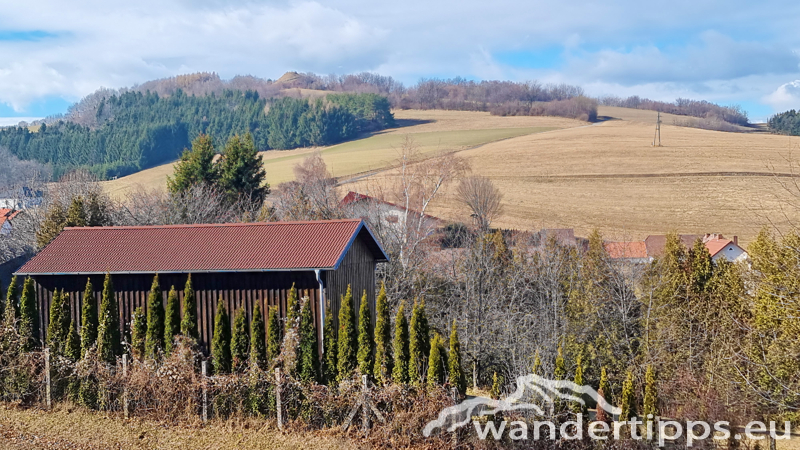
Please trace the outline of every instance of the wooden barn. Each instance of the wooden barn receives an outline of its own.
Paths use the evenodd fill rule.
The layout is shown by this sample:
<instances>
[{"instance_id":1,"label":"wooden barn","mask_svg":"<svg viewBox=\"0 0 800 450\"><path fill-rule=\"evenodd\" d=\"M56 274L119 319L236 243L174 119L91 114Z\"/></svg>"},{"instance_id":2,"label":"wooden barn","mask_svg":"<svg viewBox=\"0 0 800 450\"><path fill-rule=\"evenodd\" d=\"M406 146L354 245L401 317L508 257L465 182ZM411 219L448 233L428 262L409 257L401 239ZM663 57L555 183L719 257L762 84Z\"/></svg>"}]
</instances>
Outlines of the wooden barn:
<instances>
[{"instance_id":1,"label":"wooden barn","mask_svg":"<svg viewBox=\"0 0 800 450\"><path fill-rule=\"evenodd\" d=\"M127 333L132 312L138 307L146 308L147 298L154 276L158 274L165 302L171 285L178 289L182 307L184 286L190 273L196 295L200 344L207 349L211 341L217 303L221 298L232 317L236 309L244 307L250 320L254 304L261 301L265 317L269 306L278 306L281 317L285 317L287 295L294 284L301 298L307 296L312 302L321 343L326 305L337 319L340 301L348 286L352 287L355 308L359 308L362 294L365 290L374 316L375 306L375 265L389 259L362 219L322 221L153 226L66 228L58 237L16 272L18 276L31 277L35 282L43 341L48 322L49 305L54 291L63 289L69 297L72 316L79 325L83 293L88 277L94 286L94 301L99 305L105 274L111 275L119 309L122 331Z\"/></svg>"}]
</instances>

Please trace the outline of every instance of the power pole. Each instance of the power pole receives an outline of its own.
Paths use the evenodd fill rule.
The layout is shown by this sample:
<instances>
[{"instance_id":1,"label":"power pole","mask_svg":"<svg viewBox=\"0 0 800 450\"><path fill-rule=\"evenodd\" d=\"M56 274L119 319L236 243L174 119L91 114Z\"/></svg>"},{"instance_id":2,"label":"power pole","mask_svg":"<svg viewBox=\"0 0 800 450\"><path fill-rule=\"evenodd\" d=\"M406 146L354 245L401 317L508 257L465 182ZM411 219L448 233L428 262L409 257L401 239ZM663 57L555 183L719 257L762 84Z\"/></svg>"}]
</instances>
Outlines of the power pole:
<instances>
[{"instance_id":1,"label":"power pole","mask_svg":"<svg viewBox=\"0 0 800 450\"><path fill-rule=\"evenodd\" d=\"M655 131L654 140L652 145L655 147L656 146L661 147L660 124L661 126L660 112L658 112L657 119L656 127Z\"/></svg>"}]
</instances>

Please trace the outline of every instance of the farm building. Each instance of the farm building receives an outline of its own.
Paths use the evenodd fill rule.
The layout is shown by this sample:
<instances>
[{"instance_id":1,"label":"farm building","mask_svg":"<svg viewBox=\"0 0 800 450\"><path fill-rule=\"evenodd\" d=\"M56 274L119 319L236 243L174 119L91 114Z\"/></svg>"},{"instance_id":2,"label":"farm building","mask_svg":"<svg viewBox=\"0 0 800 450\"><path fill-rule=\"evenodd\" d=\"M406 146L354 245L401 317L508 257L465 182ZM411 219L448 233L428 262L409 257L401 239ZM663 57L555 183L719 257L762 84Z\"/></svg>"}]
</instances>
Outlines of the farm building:
<instances>
[{"instance_id":1,"label":"farm building","mask_svg":"<svg viewBox=\"0 0 800 450\"><path fill-rule=\"evenodd\" d=\"M261 301L265 317L269 306L277 306L281 317L285 317L287 295L294 284L300 297L308 297L312 302L317 330L321 337L326 305L338 317L339 303L348 286L352 287L355 308L359 308L362 292L366 291L374 317L376 264L389 259L363 220L356 219L325 221L154 226L67 228L38 254L17 271L17 276L30 276L35 283L43 340L53 291L62 289L68 294L72 316L79 325L83 293L88 277L94 286L94 301L99 305L105 273L111 274L119 309L121 327L125 329L135 308L145 307L153 277L158 273L165 304L168 289L174 285L183 303L183 288L190 273L196 297L200 345L207 349L213 334L213 321L218 301L224 302L229 313L244 307L250 320L254 304Z\"/></svg>"}]
</instances>

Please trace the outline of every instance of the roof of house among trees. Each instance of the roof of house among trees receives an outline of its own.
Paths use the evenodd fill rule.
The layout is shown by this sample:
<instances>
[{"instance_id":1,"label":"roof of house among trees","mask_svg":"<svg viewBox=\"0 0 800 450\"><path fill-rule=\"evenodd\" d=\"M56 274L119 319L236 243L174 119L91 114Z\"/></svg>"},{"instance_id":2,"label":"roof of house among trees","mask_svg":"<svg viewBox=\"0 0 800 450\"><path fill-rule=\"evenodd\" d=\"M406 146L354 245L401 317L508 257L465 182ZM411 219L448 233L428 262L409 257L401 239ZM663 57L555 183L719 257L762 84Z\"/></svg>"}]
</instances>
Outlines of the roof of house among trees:
<instances>
[{"instance_id":1,"label":"roof of house among trees","mask_svg":"<svg viewBox=\"0 0 800 450\"><path fill-rule=\"evenodd\" d=\"M357 237L361 237L377 261L387 261L388 257L361 219L323 221L185 225L118 227L97 227L67 228L38 254L17 271L19 275L119 273L164 273L335 269Z\"/></svg>"},{"instance_id":2,"label":"roof of house among trees","mask_svg":"<svg viewBox=\"0 0 800 450\"><path fill-rule=\"evenodd\" d=\"M6 221L10 221L19 214L20 211L17 211L12 209L0 208L0 226L2 226Z\"/></svg>"}]
</instances>

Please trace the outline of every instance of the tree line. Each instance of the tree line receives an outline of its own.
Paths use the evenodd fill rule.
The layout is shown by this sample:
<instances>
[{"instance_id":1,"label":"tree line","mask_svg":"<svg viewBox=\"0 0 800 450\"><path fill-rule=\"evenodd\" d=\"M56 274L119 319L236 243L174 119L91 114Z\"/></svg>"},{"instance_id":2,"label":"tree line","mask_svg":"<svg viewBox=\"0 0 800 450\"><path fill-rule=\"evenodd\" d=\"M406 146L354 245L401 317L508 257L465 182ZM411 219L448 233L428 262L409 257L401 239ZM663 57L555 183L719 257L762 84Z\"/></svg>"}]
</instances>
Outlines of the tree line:
<instances>
[{"instance_id":1,"label":"tree line","mask_svg":"<svg viewBox=\"0 0 800 450\"><path fill-rule=\"evenodd\" d=\"M768 126L771 131L776 133L796 136L800 136L800 113L793 109L788 111L774 115L768 121Z\"/></svg>"},{"instance_id":2,"label":"tree line","mask_svg":"<svg viewBox=\"0 0 800 450\"><path fill-rule=\"evenodd\" d=\"M329 145L351 138L361 131L381 129L391 125L393 121L386 98L372 94L339 94L314 101L293 99L268 101L254 91L223 91L220 95L191 96L178 89L170 96L161 96L152 92L132 91L101 98L93 108L83 114L93 114L94 122L91 126L80 125L77 121L61 120L42 123L36 132L27 127L12 127L0 129L0 146L7 148L20 159L33 160L52 166L53 176L58 178L65 173L78 168L85 168L102 179L124 175L173 160L199 134L210 134L225 140L236 135L251 135L256 148L260 150L316 145ZM293 129L299 125L300 129L289 140L282 136L280 131ZM272 140L269 133L276 133Z\"/></svg>"}]
</instances>

